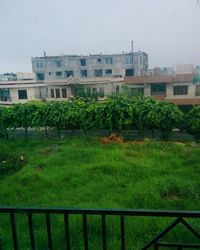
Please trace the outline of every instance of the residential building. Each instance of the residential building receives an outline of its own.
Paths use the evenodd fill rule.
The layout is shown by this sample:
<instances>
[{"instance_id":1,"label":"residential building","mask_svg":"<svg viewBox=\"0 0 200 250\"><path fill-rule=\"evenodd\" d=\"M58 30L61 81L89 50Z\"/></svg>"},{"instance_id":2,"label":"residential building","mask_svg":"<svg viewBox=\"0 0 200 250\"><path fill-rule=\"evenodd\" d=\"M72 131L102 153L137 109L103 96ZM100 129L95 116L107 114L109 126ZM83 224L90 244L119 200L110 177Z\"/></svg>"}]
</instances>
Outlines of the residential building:
<instances>
[{"instance_id":1,"label":"residential building","mask_svg":"<svg viewBox=\"0 0 200 250\"><path fill-rule=\"evenodd\" d=\"M175 76L171 75L172 76L152 76L130 77L126 77L123 84L129 88L129 93L133 95L138 95L138 94L146 96L152 96L156 98L168 101L174 103L178 105L189 105L200 104L200 81L194 84L193 81L195 74L176 74Z\"/></svg>"},{"instance_id":2,"label":"residential building","mask_svg":"<svg viewBox=\"0 0 200 250\"><path fill-rule=\"evenodd\" d=\"M182 74L193 74L194 72L194 68L192 64L179 64L177 65L176 66L176 73L177 75Z\"/></svg>"},{"instance_id":3,"label":"residential building","mask_svg":"<svg viewBox=\"0 0 200 250\"><path fill-rule=\"evenodd\" d=\"M73 55L51 56L46 56L46 54L42 57L32 57L32 65L33 71L36 80L45 80L65 79L71 76L74 77L84 78L105 77L113 77L136 76L147 75L148 61L148 54L144 52L140 51L135 53L127 53L107 55L103 54L84 56Z\"/></svg>"},{"instance_id":4,"label":"residential building","mask_svg":"<svg viewBox=\"0 0 200 250\"><path fill-rule=\"evenodd\" d=\"M27 102L27 100L29 100L42 99L38 97L40 93L44 88L44 83L40 82L36 82L32 80L30 81L7 81L1 82L0 87L0 104L4 104L21 103Z\"/></svg>"},{"instance_id":5,"label":"residential building","mask_svg":"<svg viewBox=\"0 0 200 250\"><path fill-rule=\"evenodd\" d=\"M71 77L66 79L62 79L43 81L36 81L34 80L1 82L0 87L0 104L8 105L14 103L23 103L32 100L47 100L45 101L56 100L58 101L63 100L69 100L74 98L73 91L74 86L81 87L85 93L88 93L88 95L98 93L102 94L100 99L107 95L112 95L113 93L117 93L121 92L121 90L123 83L123 78L119 78L101 77L90 78L86 79L87 78Z\"/></svg>"},{"instance_id":6,"label":"residential building","mask_svg":"<svg viewBox=\"0 0 200 250\"><path fill-rule=\"evenodd\" d=\"M16 74L12 73L3 73L5 74L0 74L0 81L13 81L17 80L17 78Z\"/></svg>"},{"instance_id":7,"label":"residential building","mask_svg":"<svg viewBox=\"0 0 200 250\"><path fill-rule=\"evenodd\" d=\"M197 81L194 85L193 80L195 76L194 74L178 74L174 76L140 76L120 78L104 77L82 78L71 76L65 79L61 79L41 81L30 80L20 81L6 81L0 83L0 104L23 103L29 100L69 100L74 98L74 87L79 87L89 96L93 94L100 93L102 98L107 95L122 93L124 90L123 86L127 87L130 95L152 96L158 99L164 100L181 105L187 105L200 104L200 81Z\"/></svg>"}]
</instances>

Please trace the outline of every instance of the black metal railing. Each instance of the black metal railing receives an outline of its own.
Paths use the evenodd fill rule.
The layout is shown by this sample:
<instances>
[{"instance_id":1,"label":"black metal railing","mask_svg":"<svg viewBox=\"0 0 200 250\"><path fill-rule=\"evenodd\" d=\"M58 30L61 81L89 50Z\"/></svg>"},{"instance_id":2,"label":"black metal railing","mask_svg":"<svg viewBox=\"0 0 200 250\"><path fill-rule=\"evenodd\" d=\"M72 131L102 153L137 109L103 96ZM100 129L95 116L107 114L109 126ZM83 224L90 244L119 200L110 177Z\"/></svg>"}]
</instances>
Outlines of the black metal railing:
<instances>
[{"instance_id":1,"label":"black metal railing","mask_svg":"<svg viewBox=\"0 0 200 250\"><path fill-rule=\"evenodd\" d=\"M71 229L69 221L71 216L78 215L82 217L81 225L83 234L83 247L85 250L89 249L88 226L88 217L93 215L100 216L101 220L101 233L102 249L104 250L108 249L107 240L107 217L110 216L118 217L119 219L120 244L119 248L123 250L128 249L137 249L132 246L131 248L126 246L126 231L125 229L126 225L125 220L129 217L169 218L173 218L173 221L152 239L145 244L141 249L143 250L150 249L158 249L162 248L173 249L200 249L200 233L186 220L191 218L196 219L200 219L200 211L168 211L146 210L135 210L103 209L80 209L50 208L46 209L40 208L24 208L2 207L0 209L0 216L8 216L10 223L6 225L5 232L9 227L13 235L11 244L14 250L20 249L19 244L21 233L19 235L17 224L16 216L23 213L27 218L27 226L29 238L29 249L41 249L36 247L36 240L35 238L36 228L34 228L34 220L33 215L39 214L44 216L46 225L45 228L47 236L48 249L53 250L52 225L51 215L59 215L63 216L63 223L65 235L65 246L62 248L68 250L72 249L71 242ZM198 241L193 243L181 242L162 242L163 237L179 224L182 224L186 229L196 237ZM4 250L1 239L5 233L2 229L0 232L0 250ZM144 243L148 237L144 236ZM94 245L91 249L91 250L96 249Z\"/></svg>"}]
</instances>

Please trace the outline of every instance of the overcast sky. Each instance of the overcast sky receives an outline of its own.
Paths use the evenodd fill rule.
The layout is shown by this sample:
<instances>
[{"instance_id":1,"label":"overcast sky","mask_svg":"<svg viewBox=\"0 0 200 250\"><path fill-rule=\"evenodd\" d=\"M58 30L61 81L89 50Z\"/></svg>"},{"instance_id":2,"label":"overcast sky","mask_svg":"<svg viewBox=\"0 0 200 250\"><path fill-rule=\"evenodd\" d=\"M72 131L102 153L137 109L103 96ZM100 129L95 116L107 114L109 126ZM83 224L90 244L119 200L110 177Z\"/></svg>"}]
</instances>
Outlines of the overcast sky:
<instances>
[{"instance_id":1,"label":"overcast sky","mask_svg":"<svg viewBox=\"0 0 200 250\"><path fill-rule=\"evenodd\" d=\"M123 51L130 51L131 43L132 39L134 42L134 51L143 50L149 54L149 67L164 66L174 66L180 63L187 63L200 64L200 0L180 0L0 0L0 73L6 72L31 71L31 56L43 56L43 49L49 55L73 54L116 53L120 53Z\"/></svg>"}]
</instances>

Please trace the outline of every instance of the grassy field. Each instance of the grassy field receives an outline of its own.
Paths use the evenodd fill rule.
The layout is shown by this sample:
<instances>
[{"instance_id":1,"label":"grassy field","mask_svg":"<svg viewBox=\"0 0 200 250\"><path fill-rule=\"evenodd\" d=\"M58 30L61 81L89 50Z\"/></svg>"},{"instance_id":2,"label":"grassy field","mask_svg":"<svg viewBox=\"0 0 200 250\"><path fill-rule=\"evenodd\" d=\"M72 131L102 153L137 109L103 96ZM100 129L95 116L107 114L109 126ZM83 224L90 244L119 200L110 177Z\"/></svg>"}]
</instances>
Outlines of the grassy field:
<instances>
[{"instance_id":1,"label":"grassy field","mask_svg":"<svg viewBox=\"0 0 200 250\"><path fill-rule=\"evenodd\" d=\"M68 138L64 140L43 140L13 139L0 141L0 205L10 206L70 207L89 208L133 208L183 210L199 210L200 204L200 146L194 143L158 142L154 141L132 142L105 145L101 143L100 139L82 137L78 138ZM140 249L142 245L167 225L172 220L164 219L156 219L134 218L126 220L126 233L127 249ZM101 249L100 222L99 218L90 217L89 222L89 228L90 250ZM119 222L110 216L108 226L108 249L119 249ZM82 249L83 243L81 227L81 218L72 216L70 222L73 227L71 237L73 249ZM54 244L55 249L64 249L62 219L58 216L54 216L53 238L58 242ZM46 236L43 232L44 220L41 216L35 216L36 237L38 244L36 249L47 249ZM5 249L12 249L9 242L11 235L6 216L0 216L0 235ZM26 232L26 218L21 214L17 219L20 236L20 249L28 249L28 236ZM170 235L171 239L182 239L189 240L193 239L191 235L187 233L183 236L179 233L185 231L181 229ZM19 159L23 156L24 160Z\"/></svg>"}]
</instances>

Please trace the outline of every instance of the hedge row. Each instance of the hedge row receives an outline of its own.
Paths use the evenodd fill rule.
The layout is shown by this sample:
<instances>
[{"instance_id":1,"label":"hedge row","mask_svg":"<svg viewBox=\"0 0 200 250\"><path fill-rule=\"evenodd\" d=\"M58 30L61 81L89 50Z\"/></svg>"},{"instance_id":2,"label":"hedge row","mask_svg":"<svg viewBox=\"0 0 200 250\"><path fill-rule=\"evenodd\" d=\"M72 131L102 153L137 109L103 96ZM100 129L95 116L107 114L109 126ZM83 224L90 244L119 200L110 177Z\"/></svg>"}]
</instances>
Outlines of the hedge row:
<instances>
[{"instance_id":1,"label":"hedge row","mask_svg":"<svg viewBox=\"0 0 200 250\"><path fill-rule=\"evenodd\" d=\"M152 132L156 129L160 130L162 137L168 137L170 132L173 128L179 128L182 124L183 120L187 120L187 124L189 125L189 132L197 136L200 126L200 107L195 107L187 114L185 119L183 114L176 105L167 102L156 100L152 98L131 98L122 95L105 98L107 99L102 102L97 102L93 101L87 102L83 100L79 99L73 101L57 102L30 102L23 104L14 104L8 107L0 107L0 126L1 134L8 137L8 130L13 130L17 128L24 128L27 135L28 128L45 128L46 135L48 135L48 128L56 128L59 134L61 130L74 130L79 129L85 131L93 129L103 129L107 130L111 133L115 130L137 129L140 130L152 130Z\"/></svg>"}]
</instances>

